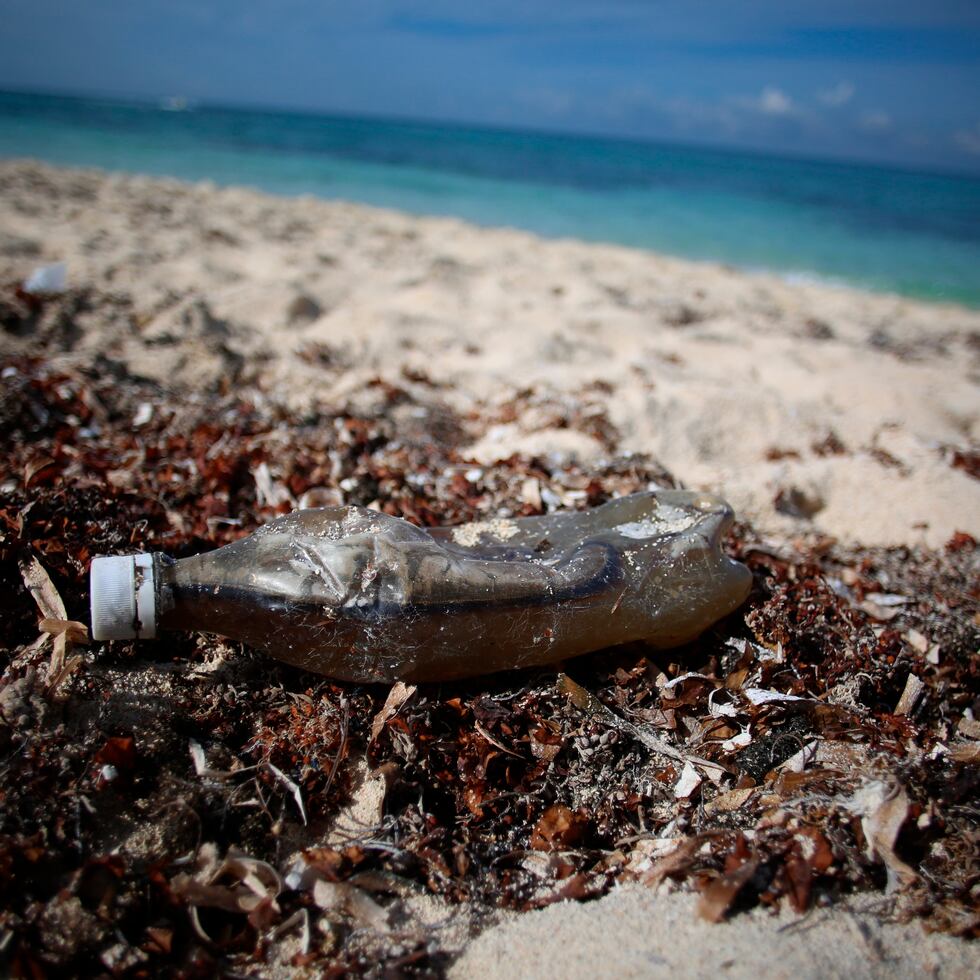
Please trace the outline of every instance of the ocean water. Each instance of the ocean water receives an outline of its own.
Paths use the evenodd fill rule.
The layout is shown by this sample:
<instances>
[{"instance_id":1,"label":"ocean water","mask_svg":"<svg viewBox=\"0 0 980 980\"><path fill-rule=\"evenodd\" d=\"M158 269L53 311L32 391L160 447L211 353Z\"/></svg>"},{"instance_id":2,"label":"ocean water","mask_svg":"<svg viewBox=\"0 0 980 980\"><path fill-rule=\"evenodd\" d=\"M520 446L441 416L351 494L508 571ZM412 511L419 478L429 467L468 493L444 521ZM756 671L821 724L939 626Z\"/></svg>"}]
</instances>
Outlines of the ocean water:
<instances>
[{"instance_id":1,"label":"ocean water","mask_svg":"<svg viewBox=\"0 0 980 980\"><path fill-rule=\"evenodd\" d=\"M485 225L520 227L540 234L616 243L750 268L980 306L980 178L630 141L376 119L208 107L175 112L169 106L53 96L0 93L0 157L35 157L51 162L253 186L273 193L346 199L426 214L452 215Z\"/></svg>"}]
</instances>

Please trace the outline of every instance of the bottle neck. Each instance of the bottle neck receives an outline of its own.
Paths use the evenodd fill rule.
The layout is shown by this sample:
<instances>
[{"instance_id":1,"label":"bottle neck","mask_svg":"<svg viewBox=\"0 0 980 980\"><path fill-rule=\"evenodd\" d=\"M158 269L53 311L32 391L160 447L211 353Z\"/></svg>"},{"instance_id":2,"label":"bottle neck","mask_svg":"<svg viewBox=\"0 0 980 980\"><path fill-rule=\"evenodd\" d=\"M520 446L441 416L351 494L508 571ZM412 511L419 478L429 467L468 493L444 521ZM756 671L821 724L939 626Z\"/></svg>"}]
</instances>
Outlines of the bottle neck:
<instances>
[{"instance_id":1,"label":"bottle neck","mask_svg":"<svg viewBox=\"0 0 980 980\"><path fill-rule=\"evenodd\" d=\"M222 585L214 574L214 569L204 563L197 557L175 560L164 555L155 555L155 588L158 623L162 630L210 631L216 632L216 607L223 606Z\"/></svg>"},{"instance_id":2,"label":"bottle neck","mask_svg":"<svg viewBox=\"0 0 980 980\"><path fill-rule=\"evenodd\" d=\"M266 595L249 581L248 570L237 567L223 548L213 552L178 560L158 554L155 568L157 620L160 629L215 633L237 639L248 639L270 627L263 623L263 611L270 612L277 603L274 597Z\"/></svg>"}]
</instances>

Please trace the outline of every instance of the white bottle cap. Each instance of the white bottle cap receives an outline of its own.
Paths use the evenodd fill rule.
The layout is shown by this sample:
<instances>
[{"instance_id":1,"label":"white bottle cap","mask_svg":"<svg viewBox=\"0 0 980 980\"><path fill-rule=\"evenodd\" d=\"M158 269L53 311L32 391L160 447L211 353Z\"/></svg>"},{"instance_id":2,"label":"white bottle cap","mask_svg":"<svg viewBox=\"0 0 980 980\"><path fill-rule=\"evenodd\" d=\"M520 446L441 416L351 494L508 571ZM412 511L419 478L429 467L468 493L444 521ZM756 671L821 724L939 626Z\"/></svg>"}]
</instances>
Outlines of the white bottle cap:
<instances>
[{"instance_id":1,"label":"white bottle cap","mask_svg":"<svg viewBox=\"0 0 980 980\"><path fill-rule=\"evenodd\" d=\"M93 559L90 569L90 592L91 634L94 640L110 640L154 637L156 624L155 589L152 554L100 557Z\"/></svg>"}]
</instances>

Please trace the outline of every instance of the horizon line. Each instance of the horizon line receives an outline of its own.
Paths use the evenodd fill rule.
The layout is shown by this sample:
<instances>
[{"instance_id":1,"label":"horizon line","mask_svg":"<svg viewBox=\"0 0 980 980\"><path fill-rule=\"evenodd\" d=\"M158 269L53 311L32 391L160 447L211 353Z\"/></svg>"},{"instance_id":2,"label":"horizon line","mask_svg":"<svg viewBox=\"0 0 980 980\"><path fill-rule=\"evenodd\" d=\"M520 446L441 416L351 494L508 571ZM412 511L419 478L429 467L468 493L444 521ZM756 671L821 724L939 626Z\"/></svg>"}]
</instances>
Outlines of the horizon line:
<instances>
[{"instance_id":1,"label":"horizon line","mask_svg":"<svg viewBox=\"0 0 980 980\"><path fill-rule=\"evenodd\" d=\"M852 158L830 154L795 153L758 147L732 146L709 141L686 141L660 137L635 136L570 130L550 127L540 128L533 125L488 123L469 120L407 116L395 114L268 104L202 100L178 93L167 93L154 96L110 93L105 91L72 91L19 88L0 83L0 95L27 96L116 102L127 106L168 111L162 104L172 99L186 99L186 108L177 111L215 110L237 112L254 112L392 123L400 125L420 125L513 134L531 134L548 138L614 142L661 148L690 150L725 155L740 155L823 165L851 167L975 181L980 181L980 169L973 171L952 166L913 164L873 159Z\"/></svg>"}]
</instances>

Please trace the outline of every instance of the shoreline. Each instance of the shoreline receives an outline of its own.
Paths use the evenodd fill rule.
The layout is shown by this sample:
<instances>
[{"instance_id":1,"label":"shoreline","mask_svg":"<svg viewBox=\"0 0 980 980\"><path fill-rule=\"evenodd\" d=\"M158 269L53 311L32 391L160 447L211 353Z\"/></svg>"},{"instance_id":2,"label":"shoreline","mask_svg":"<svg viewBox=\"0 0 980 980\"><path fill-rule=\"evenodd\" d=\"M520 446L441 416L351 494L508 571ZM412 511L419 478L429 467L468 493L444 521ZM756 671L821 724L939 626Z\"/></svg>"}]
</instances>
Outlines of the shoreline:
<instances>
[{"instance_id":1,"label":"shoreline","mask_svg":"<svg viewBox=\"0 0 980 980\"><path fill-rule=\"evenodd\" d=\"M25 168L72 173L99 180L150 181L165 187L171 184L204 192L252 195L279 200L289 204L308 203L344 209L362 209L369 214L403 220L457 223L477 231L525 236L546 243L596 248L646 256L654 260L697 266L759 280L761 285L774 281L790 287L813 288L863 297L874 297L899 303L904 302L980 316L980 301L975 305L960 300L905 293L889 288L854 282L802 268L784 270L763 265L742 265L715 257L693 257L642 245L627 244L610 239L543 233L509 223L485 223L448 213L411 210L412 208L381 205L342 196L334 197L299 191L295 192L272 190L246 182L225 182L206 177L186 178L169 174L127 168L53 162L37 156L0 156L0 172Z\"/></svg>"},{"instance_id":2,"label":"shoreline","mask_svg":"<svg viewBox=\"0 0 980 980\"><path fill-rule=\"evenodd\" d=\"M539 185L543 193L561 196L570 192L573 197L552 213L545 212L532 219L507 221L506 212L525 214L520 208L525 191L539 186L533 179L526 184L488 172L476 171L472 174L428 164L423 161L391 166L382 159L348 159L342 154L335 156L325 153L320 157L315 150L283 147L281 151L282 160L299 168L283 168L287 176L275 180L271 175L272 151L255 148L253 157L241 152L234 162L235 149L222 143L196 145L192 140L184 150L192 161L201 152L210 159L202 175L200 165L190 164L182 177L179 172L183 165L179 156L171 159L167 156L167 144L162 133L150 132L144 149L168 159L175 176L163 169L157 172L147 172L130 166L111 164L79 165L85 169L97 169L103 172L134 176L149 175L161 180L176 179L194 183L214 180L217 187L248 189L290 199L310 194L318 200L356 203L369 202L373 196L383 198L378 204L364 203L366 207L389 207L417 217L457 217L483 228L518 229L553 240L569 239L593 244L617 246L677 257L684 261L726 264L746 273L756 270L779 277L809 276L827 283L841 282L849 288L885 295L894 295L925 302L962 305L980 311L980 284L943 282L942 263L929 273L923 270L907 278L914 283L906 291L894 283L875 283L877 262L866 262L864 271L848 265L822 271L817 267L839 248L857 247L857 254L872 247L872 243L844 237L828 250L811 252L811 262L795 260L784 269L779 264L782 251L769 250L768 258L742 254L723 233L725 225L721 222L710 235L703 227L695 236L699 242L715 242L710 248L687 248L676 235L672 239L675 247L671 248L660 233L654 234L650 241L628 241L650 237L650 232L639 232L628 224L616 225L620 233L601 230L595 236L589 233L594 218L585 199L574 197L580 189L574 184ZM748 152L749 157L781 163L845 168L852 167L858 172L880 170L874 165L836 161L813 161L808 159ZM798 240L808 226L788 209L761 237L782 234L787 241ZM654 229L661 224L668 228L674 220L688 221L694 212L689 208L673 215L668 201L658 199L658 217L647 224ZM933 175L925 171L897 168L893 172L903 178L926 178L931 177L970 180L969 175ZM627 197L621 200L609 195L603 210L608 213L629 212L634 205ZM833 233L833 215L813 214L812 221L820 236ZM486 209L476 203L494 195L500 197L499 207L505 218L488 217ZM902 259L900 248L895 267L914 269L921 259L914 250ZM579 231L568 234L558 226L564 223L564 212L570 209L574 212ZM236 169L247 172L253 164L267 176L251 181L237 179ZM743 151L681 147L681 152L730 154L737 158ZM5 163L34 159L44 164L43 150L35 157L17 154L14 143L14 154L1 158ZM459 198L452 210L441 209L438 202L447 195ZM390 187L398 187L402 201L386 200ZM363 167L367 179L361 180L351 175L350 168ZM893 239L881 236L876 248L891 248ZM97 142L84 155L98 160L100 153ZM732 213L737 218L742 216L741 206L754 199L749 194ZM934 244L942 254L949 242L939 237ZM271 110L259 110L257 115L275 118L278 114ZM107 130L103 135L111 142L122 134ZM749 241L760 236L757 226L754 235L747 230L743 238ZM357 187L363 194L344 194L344 187ZM126 156L122 146L116 146L113 157ZM69 161L49 165L70 167L79 166ZM403 185L400 177L409 174L414 178ZM150 109L152 105L134 104L131 108ZM954 253L952 262L960 265L962 257ZM309 188L288 186L298 180ZM710 207L711 201L705 200L700 203L701 208ZM429 185L432 181L446 185L439 188ZM907 235L903 232L896 241L904 242ZM751 227L753 210L750 206L748 216ZM353 115L349 122L365 121ZM216 178L207 176L207 172L222 174ZM805 206L805 202L796 201L794 206ZM785 226L779 223L784 219L792 223ZM332 186L340 191L336 196L331 191ZM419 197L420 203L413 203L413 197ZM185 115L181 113L162 113L166 115ZM248 109L235 110L248 114ZM588 137L585 142L600 138ZM731 191L738 198L738 189ZM529 202L538 196L533 193ZM847 278L853 272L854 280ZM917 281L927 285L916 286Z\"/></svg>"},{"instance_id":3,"label":"shoreline","mask_svg":"<svg viewBox=\"0 0 980 980\"><path fill-rule=\"evenodd\" d=\"M424 220L458 221L480 230L530 235L545 242L565 243L624 250L648 255L655 258L706 266L764 280L774 279L790 286L807 286L854 293L980 313L980 298L974 304L964 300L900 291L889 287L850 281L835 274L825 274L804 268L784 269L749 263L744 265L721 258L708 256L690 256L646 246L622 243L608 238L545 233L510 223L492 223L458 216L449 212L436 212L376 204L342 196L326 196L311 192L268 189L246 182L223 182L208 178L185 178L168 174L114 167L51 162L39 157L0 156L0 167L20 164L83 172L106 178L115 176L166 182L170 181L217 191L241 192L267 196L291 202L310 200L325 204L365 209L374 212ZM929 176L926 172L909 170L909 174Z\"/></svg>"}]
</instances>

